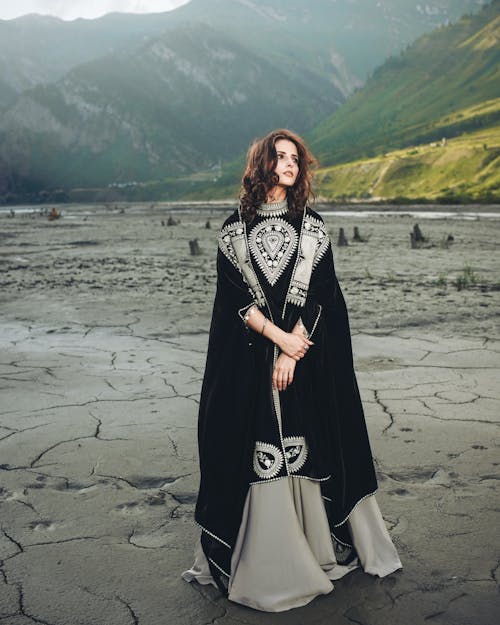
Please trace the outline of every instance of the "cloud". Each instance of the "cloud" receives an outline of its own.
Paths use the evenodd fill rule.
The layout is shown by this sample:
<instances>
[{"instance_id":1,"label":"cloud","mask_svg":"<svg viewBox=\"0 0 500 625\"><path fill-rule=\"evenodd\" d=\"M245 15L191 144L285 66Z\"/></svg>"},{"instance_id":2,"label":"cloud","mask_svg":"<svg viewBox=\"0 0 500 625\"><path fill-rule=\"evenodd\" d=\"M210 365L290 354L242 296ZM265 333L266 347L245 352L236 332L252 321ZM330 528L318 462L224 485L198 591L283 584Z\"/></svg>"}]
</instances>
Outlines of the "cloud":
<instances>
[{"instance_id":1,"label":"cloud","mask_svg":"<svg viewBox=\"0 0 500 625\"><path fill-rule=\"evenodd\" d=\"M184 4L189 0L73 0L69 2L65 0L17 0L17 2L0 2L0 19L11 19L29 13L37 13L56 16L66 20L70 20L82 17L92 19L110 12L122 12L145 13L168 11Z\"/></svg>"}]
</instances>

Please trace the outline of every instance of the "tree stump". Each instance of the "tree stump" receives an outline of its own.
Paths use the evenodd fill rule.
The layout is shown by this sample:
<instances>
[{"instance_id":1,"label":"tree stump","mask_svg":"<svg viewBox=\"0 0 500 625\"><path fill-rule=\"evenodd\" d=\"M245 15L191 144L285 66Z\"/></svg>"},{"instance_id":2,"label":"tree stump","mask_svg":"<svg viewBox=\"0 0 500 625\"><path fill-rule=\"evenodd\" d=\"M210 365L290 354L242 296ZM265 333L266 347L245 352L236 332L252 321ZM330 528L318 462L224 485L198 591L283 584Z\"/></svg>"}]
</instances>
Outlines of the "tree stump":
<instances>
[{"instance_id":1,"label":"tree stump","mask_svg":"<svg viewBox=\"0 0 500 625\"><path fill-rule=\"evenodd\" d=\"M427 237L424 237L420 229L419 224L414 224L413 230L410 234L410 239L411 249L416 249L421 248L423 243L427 241Z\"/></svg>"},{"instance_id":2,"label":"tree stump","mask_svg":"<svg viewBox=\"0 0 500 625\"><path fill-rule=\"evenodd\" d=\"M424 242L427 240L426 239L423 235L420 229L419 224L415 224L413 228L414 237L416 242Z\"/></svg>"},{"instance_id":3,"label":"tree stump","mask_svg":"<svg viewBox=\"0 0 500 625\"><path fill-rule=\"evenodd\" d=\"M353 240L357 242L365 242L365 239L360 235L358 226L355 226L354 229L354 233Z\"/></svg>"},{"instance_id":4,"label":"tree stump","mask_svg":"<svg viewBox=\"0 0 500 625\"><path fill-rule=\"evenodd\" d=\"M198 243L198 239L194 239L189 241L190 253L193 256L201 255L201 250Z\"/></svg>"},{"instance_id":5,"label":"tree stump","mask_svg":"<svg viewBox=\"0 0 500 625\"><path fill-rule=\"evenodd\" d=\"M339 247L342 246L346 246L348 245L348 241L346 237L344 232L344 228L340 227L342 228L339 228L339 234L337 244Z\"/></svg>"}]
</instances>

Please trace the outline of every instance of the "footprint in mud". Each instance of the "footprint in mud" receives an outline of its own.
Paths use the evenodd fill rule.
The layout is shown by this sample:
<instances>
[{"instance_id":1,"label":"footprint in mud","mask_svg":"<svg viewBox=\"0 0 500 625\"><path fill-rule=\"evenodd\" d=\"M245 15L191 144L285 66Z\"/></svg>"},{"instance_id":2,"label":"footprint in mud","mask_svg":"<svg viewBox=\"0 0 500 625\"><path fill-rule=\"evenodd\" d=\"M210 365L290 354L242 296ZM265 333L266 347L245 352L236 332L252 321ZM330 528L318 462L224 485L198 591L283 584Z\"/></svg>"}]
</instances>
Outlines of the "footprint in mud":
<instances>
[{"instance_id":1,"label":"footprint in mud","mask_svg":"<svg viewBox=\"0 0 500 625\"><path fill-rule=\"evenodd\" d=\"M130 543L139 547L154 549L166 546L172 542L171 534L167 533L163 527L144 533L136 532L130 537L129 541Z\"/></svg>"},{"instance_id":2,"label":"footprint in mud","mask_svg":"<svg viewBox=\"0 0 500 625\"><path fill-rule=\"evenodd\" d=\"M115 507L115 511L116 510L125 514L142 514L144 511L142 507L140 502L125 502L127 503L120 504Z\"/></svg>"},{"instance_id":3,"label":"footprint in mud","mask_svg":"<svg viewBox=\"0 0 500 625\"><path fill-rule=\"evenodd\" d=\"M28 489L42 489L46 487L46 484L38 482L34 482L36 483L27 484L26 487Z\"/></svg>"},{"instance_id":4,"label":"footprint in mud","mask_svg":"<svg viewBox=\"0 0 500 625\"><path fill-rule=\"evenodd\" d=\"M76 490L78 495L87 493L98 488L98 484L92 484L87 486L83 485L79 485L79 488L74 489ZM117 485L119 486L116 486L116 489L121 489L121 486Z\"/></svg>"},{"instance_id":5,"label":"footprint in mud","mask_svg":"<svg viewBox=\"0 0 500 625\"><path fill-rule=\"evenodd\" d=\"M170 494L174 497L177 502L184 505L185 504L195 504L197 499L197 494L195 493L184 492L182 493L168 493Z\"/></svg>"},{"instance_id":6,"label":"footprint in mud","mask_svg":"<svg viewBox=\"0 0 500 625\"><path fill-rule=\"evenodd\" d=\"M37 521L33 521L28 524L28 526L31 530L38 531L46 531L44 530L54 531L58 525L50 520L39 520Z\"/></svg>"},{"instance_id":7,"label":"footprint in mud","mask_svg":"<svg viewBox=\"0 0 500 625\"><path fill-rule=\"evenodd\" d=\"M173 482L177 480L177 477L149 476L131 476L129 480L136 488L141 489L148 489L159 488L165 485Z\"/></svg>"},{"instance_id":8,"label":"footprint in mud","mask_svg":"<svg viewBox=\"0 0 500 625\"><path fill-rule=\"evenodd\" d=\"M404 496L410 495L409 491L403 488L398 488L388 492L389 495Z\"/></svg>"},{"instance_id":9,"label":"footprint in mud","mask_svg":"<svg viewBox=\"0 0 500 625\"><path fill-rule=\"evenodd\" d=\"M433 467L415 467L388 474L388 476L394 480L402 482L417 483L425 482L433 478L437 472L437 468Z\"/></svg>"},{"instance_id":10,"label":"footprint in mud","mask_svg":"<svg viewBox=\"0 0 500 625\"><path fill-rule=\"evenodd\" d=\"M16 490L18 491L9 491L5 489L4 490L0 489L0 497L1 497L7 500L11 500L24 502L24 501L28 494L24 487L22 491Z\"/></svg>"},{"instance_id":11,"label":"footprint in mud","mask_svg":"<svg viewBox=\"0 0 500 625\"><path fill-rule=\"evenodd\" d=\"M165 501L166 493L162 491L159 492L154 494L148 495L145 499L145 503L148 505L152 506L157 505L161 505L165 504Z\"/></svg>"}]
</instances>

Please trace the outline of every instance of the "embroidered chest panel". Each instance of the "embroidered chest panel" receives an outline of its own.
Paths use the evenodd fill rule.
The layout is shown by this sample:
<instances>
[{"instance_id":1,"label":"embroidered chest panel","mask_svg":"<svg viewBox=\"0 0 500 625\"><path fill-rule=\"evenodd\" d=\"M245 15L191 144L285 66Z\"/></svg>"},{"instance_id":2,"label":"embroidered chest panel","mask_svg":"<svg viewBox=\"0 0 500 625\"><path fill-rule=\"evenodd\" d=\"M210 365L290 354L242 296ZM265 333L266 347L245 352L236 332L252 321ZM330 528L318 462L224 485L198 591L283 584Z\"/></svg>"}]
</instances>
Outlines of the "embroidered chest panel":
<instances>
[{"instance_id":1,"label":"embroidered chest panel","mask_svg":"<svg viewBox=\"0 0 500 625\"><path fill-rule=\"evenodd\" d=\"M265 306L265 297L254 270L252 266L248 250L245 228L242 222L236 222L227 225L222 229L218 239L219 248L226 257L241 274L244 281L248 286L250 292L253 296L259 307Z\"/></svg>"},{"instance_id":2,"label":"embroidered chest panel","mask_svg":"<svg viewBox=\"0 0 500 625\"><path fill-rule=\"evenodd\" d=\"M309 214L304 214L300 237L294 227L285 220L274 216L256 225L248 237L245 224L241 220L227 225L221 230L218 241L220 250L240 273L259 307L265 307L265 296L252 264L252 260L259 265L266 279L271 286L275 285L297 251L296 258L286 297L286 302L302 307L306 301L312 272L326 252L330 244L328 233L323 222Z\"/></svg>"},{"instance_id":3,"label":"embroidered chest panel","mask_svg":"<svg viewBox=\"0 0 500 625\"><path fill-rule=\"evenodd\" d=\"M312 272L326 252L330 244L329 237L324 223L311 215L305 214L302 226L296 265L295 265L289 287L286 302L300 306L304 306L306 301Z\"/></svg>"},{"instance_id":4,"label":"embroidered chest panel","mask_svg":"<svg viewBox=\"0 0 500 625\"><path fill-rule=\"evenodd\" d=\"M271 218L263 221L255 226L249 236L249 246L251 254L253 258L260 268L269 284L273 286L281 276L283 272L289 264L297 248L298 236L293 226L283 219L275 218Z\"/></svg>"}]
</instances>

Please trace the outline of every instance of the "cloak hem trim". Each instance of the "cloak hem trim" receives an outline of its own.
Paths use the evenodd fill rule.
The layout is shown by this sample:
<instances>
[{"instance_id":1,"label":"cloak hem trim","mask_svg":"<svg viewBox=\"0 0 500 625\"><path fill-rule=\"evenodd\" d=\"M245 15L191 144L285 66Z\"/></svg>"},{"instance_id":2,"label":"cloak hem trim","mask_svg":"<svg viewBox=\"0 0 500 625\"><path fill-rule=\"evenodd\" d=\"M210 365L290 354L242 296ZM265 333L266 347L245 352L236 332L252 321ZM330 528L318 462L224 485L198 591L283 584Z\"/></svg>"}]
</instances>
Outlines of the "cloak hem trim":
<instances>
[{"instance_id":1,"label":"cloak hem trim","mask_svg":"<svg viewBox=\"0 0 500 625\"><path fill-rule=\"evenodd\" d=\"M217 540L227 548L231 550L233 547L213 533L211 532L202 525L195 519L195 523L204 531L210 536L215 539Z\"/></svg>"},{"instance_id":2,"label":"cloak hem trim","mask_svg":"<svg viewBox=\"0 0 500 625\"><path fill-rule=\"evenodd\" d=\"M331 478L332 476L331 474L325 477L319 478L315 478L308 476L299 475L293 474L289 474L291 475L286 475L268 479L265 480L265 482L262 480L251 482L250 481L249 485L255 485L259 484L272 482L284 479L288 477L303 479L306 479L314 482L318 482L325 481Z\"/></svg>"},{"instance_id":3,"label":"cloak hem trim","mask_svg":"<svg viewBox=\"0 0 500 625\"><path fill-rule=\"evenodd\" d=\"M378 488L372 492L367 494L357 501L353 506L348 514L342 522L333 525L334 529L335 528L339 527L345 524L348 520L350 516L357 506L364 500L373 495L374 495L378 492ZM330 531L331 535L336 541L345 546L349 547L353 547L353 545L345 542L341 540L335 535L334 531ZM327 497L323 496L323 500L324 499L333 503L332 499Z\"/></svg>"},{"instance_id":4,"label":"cloak hem trim","mask_svg":"<svg viewBox=\"0 0 500 625\"><path fill-rule=\"evenodd\" d=\"M230 575L223 570L212 558L208 558L209 561L223 574L227 577L230 578Z\"/></svg>"},{"instance_id":5,"label":"cloak hem trim","mask_svg":"<svg viewBox=\"0 0 500 625\"><path fill-rule=\"evenodd\" d=\"M344 519L344 520L339 523L335 524L334 523L334 527L339 527L345 523L346 522L353 511L358 505L360 503L365 499L370 496L375 494L378 492L378 488L364 496L355 503L350 511Z\"/></svg>"}]
</instances>

